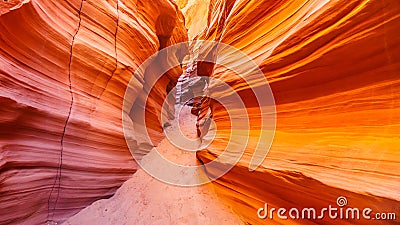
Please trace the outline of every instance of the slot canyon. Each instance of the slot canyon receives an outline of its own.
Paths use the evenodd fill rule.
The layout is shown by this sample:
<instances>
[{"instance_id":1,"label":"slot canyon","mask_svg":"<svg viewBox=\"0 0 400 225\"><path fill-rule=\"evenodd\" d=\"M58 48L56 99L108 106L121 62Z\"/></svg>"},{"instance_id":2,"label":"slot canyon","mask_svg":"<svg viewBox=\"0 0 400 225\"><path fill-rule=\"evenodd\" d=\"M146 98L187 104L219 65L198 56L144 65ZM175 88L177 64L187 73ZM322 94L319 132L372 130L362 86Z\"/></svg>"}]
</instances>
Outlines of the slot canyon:
<instances>
[{"instance_id":1,"label":"slot canyon","mask_svg":"<svg viewBox=\"0 0 400 225\"><path fill-rule=\"evenodd\" d=\"M80 0L0 0L0 224L110 224L341 224L400 224L400 0ZM158 161L151 162L160 155L181 168L178 173ZM359 208L360 218L342 218L349 215L338 212ZM315 208L314 217L302 218L305 209ZM337 207L336 218L322 211L329 207ZM294 217L291 209L298 209L299 215ZM192 175L186 168L197 168ZM180 148L180 142L192 151ZM367 219L364 208L370 210Z\"/></svg>"}]
</instances>

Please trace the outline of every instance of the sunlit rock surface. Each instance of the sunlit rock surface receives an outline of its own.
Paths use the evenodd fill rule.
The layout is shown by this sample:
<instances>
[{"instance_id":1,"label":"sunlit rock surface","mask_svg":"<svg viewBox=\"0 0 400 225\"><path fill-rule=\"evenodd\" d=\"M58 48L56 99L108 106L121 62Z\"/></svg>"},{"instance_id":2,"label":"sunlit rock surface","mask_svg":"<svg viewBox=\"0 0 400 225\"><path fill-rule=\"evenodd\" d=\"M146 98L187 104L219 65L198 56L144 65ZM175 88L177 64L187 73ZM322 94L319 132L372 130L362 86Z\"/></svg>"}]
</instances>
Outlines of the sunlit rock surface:
<instances>
[{"instance_id":1,"label":"sunlit rock surface","mask_svg":"<svg viewBox=\"0 0 400 225\"><path fill-rule=\"evenodd\" d=\"M370 207L376 212L398 212L400 208L400 153L399 149L400 117L400 37L398 33L400 26L400 1L307 1L303 0L279 1L212 0L206 29L198 39L219 41L234 46L249 55L259 66L268 80L273 92L277 109L277 125L274 142L267 158L255 172L249 172L248 167L253 153L251 147L247 148L244 156L232 171L214 183L218 191L231 205L244 221L254 224L263 224L267 222L257 218L257 209L267 203L275 207L326 207L330 204L336 206L335 200L340 196L346 196L351 207ZM212 70L199 66L198 71L207 71L201 75L208 75L232 84L239 94L245 92L248 87L223 66L217 65ZM227 140L217 134L217 140L205 151L198 153L198 158L205 163L213 159L224 150ZM223 108L203 103L203 115L210 106L217 126L223 129L229 126L229 119ZM338 224L333 220L301 221L301 224ZM259 116L249 109L251 123L256 124ZM276 218L268 223L294 223L289 220L280 220ZM254 98L247 96L242 100L251 107ZM207 167L207 171L211 177L219 169ZM367 223L362 221L340 221L340 223ZM398 221L374 221L374 223L398 223ZM250 146L255 146L254 140L250 140ZM240 63L236 61L234 66L240 67Z\"/></svg>"},{"instance_id":2,"label":"sunlit rock surface","mask_svg":"<svg viewBox=\"0 0 400 225\"><path fill-rule=\"evenodd\" d=\"M176 0L176 1L178 5L185 17L185 24L188 30L188 33L189 39L192 39L198 35L206 28L208 16L210 1L211 0Z\"/></svg>"},{"instance_id":3,"label":"sunlit rock surface","mask_svg":"<svg viewBox=\"0 0 400 225\"><path fill-rule=\"evenodd\" d=\"M122 129L121 116L122 103L126 87L136 68L147 58L162 48L174 43L188 40L182 14L177 12L177 5L170 0L140 1L121 0L113 1L104 0L66 1L30 0L18 1L0 1L0 182L0 224L43 224L47 221L61 222L97 199L109 197L114 194L117 188L135 172L137 167L126 145ZM166 95L166 87L175 83L182 70L177 69L153 87L157 90L149 101L162 101L160 95ZM137 94L129 101L140 102L146 80L142 77L137 77L133 84ZM148 127L159 133L161 125L155 121ZM160 113L158 108L149 108L151 114L156 116Z\"/></svg>"}]
</instances>

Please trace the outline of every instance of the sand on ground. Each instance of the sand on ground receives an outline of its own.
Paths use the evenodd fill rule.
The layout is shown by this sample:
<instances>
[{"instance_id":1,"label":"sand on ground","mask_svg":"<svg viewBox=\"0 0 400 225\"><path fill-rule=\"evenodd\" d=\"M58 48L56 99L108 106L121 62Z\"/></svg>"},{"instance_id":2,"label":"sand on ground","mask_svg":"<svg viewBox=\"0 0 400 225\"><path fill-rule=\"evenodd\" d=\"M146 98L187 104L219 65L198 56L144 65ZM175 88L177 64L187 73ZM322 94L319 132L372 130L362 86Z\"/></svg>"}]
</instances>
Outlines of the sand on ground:
<instances>
[{"instance_id":1,"label":"sand on ground","mask_svg":"<svg viewBox=\"0 0 400 225\"><path fill-rule=\"evenodd\" d=\"M131 224L156 225L163 224L183 225L214 224L227 224L232 225L243 224L235 213L217 197L210 184L193 187L186 187L174 186L160 181L147 174L144 170L140 169L127 181L122 186L112 198L97 201L63 223L69 225L87 224L85 225L96 224L108 225ZM195 152L189 152L183 151L175 147L165 138L156 149L166 158L185 165L195 165L199 162L196 161ZM179 114L179 126L181 130L188 138L196 138L196 131L195 127L196 117L190 114L190 107L184 107ZM166 129L178 129L178 125L173 125Z\"/></svg>"}]
</instances>

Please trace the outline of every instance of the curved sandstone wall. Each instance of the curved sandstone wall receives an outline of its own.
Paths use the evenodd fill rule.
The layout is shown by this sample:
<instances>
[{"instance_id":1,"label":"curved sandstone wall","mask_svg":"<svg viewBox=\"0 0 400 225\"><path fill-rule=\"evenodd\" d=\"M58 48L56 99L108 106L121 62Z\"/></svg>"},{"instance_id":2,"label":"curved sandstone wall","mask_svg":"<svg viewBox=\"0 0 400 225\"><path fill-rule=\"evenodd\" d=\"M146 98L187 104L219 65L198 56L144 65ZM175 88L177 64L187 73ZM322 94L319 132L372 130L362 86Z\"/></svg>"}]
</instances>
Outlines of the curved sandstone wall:
<instances>
[{"instance_id":1,"label":"curved sandstone wall","mask_svg":"<svg viewBox=\"0 0 400 225\"><path fill-rule=\"evenodd\" d=\"M277 109L277 129L272 147L265 161L255 172L249 172L248 167L253 151L251 147L232 171L214 183L218 191L244 220L252 224L261 224L266 222L257 218L257 209L267 203L272 207L326 207L330 204L336 206L335 199L342 195L347 197L350 205L354 207L370 207L377 211L398 211L400 204L399 186L400 182L400 156L398 135L400 131L400 73L400 38L398 31L400 27L400 2L375 0L365 1L333 1L281 0L277 1L211 0L207 28L198 39L218 41L234 46L249 55L259 66L268 80L273 92ZM198 70L209 76L220 79L230 84L239 93L246 93L246 85L224 66L216 65L211 70L205 65L198 64ZM213 159L224 150L226 139L221 138L214 141L207 151L199 152L197 157L205 163ZM206 103L201 107L204 115L211 106L217 127L229 128L229 119L223 108ZM319 221L301 221L302 224L338 224L332 220ZM248 95L241 95L245 104L254 107L255 99ZM248 110L251 122L256 124L259 117L256 110ZM210 176L218 172L218 168L207 167ZM293 223L289 220L280 220L276 218L271 223Z\"/></svg>"},{"instance_id":2,"label":"curved sandstone wall","mask_svg":"<svg viewBox=\"0 0 400 225\"><path fill-rule=\"evenodd\" d=\"M0 2L0 188L0 224L42 224L48 221L62 221L96 200L111 196L119 186L135 172L137 167L126 145L122 129L121 115L122 103L126 87L136 68L146 59L159 49L174 43L188 40L182 14L178 13L176 4L167 0L143 1L119 0L114 1L106 0L97 1L89 0L56 1L30 0L19 1L13 0ZM181 72L178 68L154 87L159 90L153 96L157 103L166 94L166 86L175 84ZM145 81L139 77L133 83L137 92L131 101L136 102L142 94ZM154 123L149 128L160 132L160 124ZM160 113L157 108L152 108L150 113L156 116Z\"/></svg>"}]
</instances>

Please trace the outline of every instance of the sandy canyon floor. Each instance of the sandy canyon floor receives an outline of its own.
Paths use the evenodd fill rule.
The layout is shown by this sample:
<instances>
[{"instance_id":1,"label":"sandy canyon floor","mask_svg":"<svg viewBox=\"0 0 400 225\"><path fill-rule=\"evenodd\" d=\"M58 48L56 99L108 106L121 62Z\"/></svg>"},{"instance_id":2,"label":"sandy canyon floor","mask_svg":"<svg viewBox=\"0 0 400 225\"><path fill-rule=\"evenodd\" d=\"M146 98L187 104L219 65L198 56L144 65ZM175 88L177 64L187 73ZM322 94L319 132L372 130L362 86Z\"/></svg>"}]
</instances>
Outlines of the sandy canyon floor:
<instances>
[{"instance_id":1,"label":"sandy canyon floor","mask_svg":"<svg viewBox=\"0 0 400 225\"><path fill-rule=\"evenodd\" d=\"M215 224L216 220L220 224L228 224L230 225L243 224L237 216L217 197L212 188L212 185L205 185L194 187L184 187L174 186L160 181L154 178L143 170L140 169L127 181L122 186L112 198L97 201L68 220L64 224L68 225L91 224L115 225L116 224L172 224L176 225L183 224L187 225L208 224ZM182 151L171 144L166 137L160 144L157 149L163 156L167 158L183 165L194 165L198 163L195 156L195 152ZM168 129L173 129L168 132L172 132L180 128L182 132L189 138L196 138L196 131L195 127L196 117L190 114L190 107L183 107L180 113L179 120L179 126L173 123Z\"/></svg>"}]
</instances>

